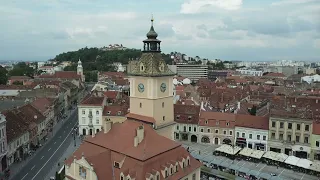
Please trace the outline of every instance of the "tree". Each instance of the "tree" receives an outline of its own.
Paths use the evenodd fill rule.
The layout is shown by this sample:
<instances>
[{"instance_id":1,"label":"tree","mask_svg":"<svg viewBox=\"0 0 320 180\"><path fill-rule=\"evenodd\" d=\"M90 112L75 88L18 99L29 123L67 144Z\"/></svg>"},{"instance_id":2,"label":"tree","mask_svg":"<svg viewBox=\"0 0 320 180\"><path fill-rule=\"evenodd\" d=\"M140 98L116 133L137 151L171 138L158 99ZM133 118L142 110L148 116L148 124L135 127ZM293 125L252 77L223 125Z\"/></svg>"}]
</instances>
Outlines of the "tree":
<instances>
[{"instance_id":1,"label":"tree","mask_svg":"<svg viewBox=\"0 0 320 180\"><path fill-rule=\"evenodd\" d=\"M33 77L35 72L35 68L34 70L33 68L28 66L25 62L20 62L15 65L14 65L12 70L8 72L9 76L26 76Z\"/></svg>"},{"instance_id":2,"label":"tree","mask_svg":"<svg viewBox=\"0 0 320 180\"><path fill-rule=\"evenodd\" d=\"M8 77L7 74L8 72L4 67L0 66L0 84L5 84L3 85L7 84Z\"/></svg>"},{"instance_id":3,"label":"tree","mask_svg":"<svg viewBox=\"0 0 320 180\"><path fill-rule=\"evenodd\" d=\"M255 116L257 111L257 107L255 106L252 107L252 108L247 111L252 115Z\"/></svg>"},{"instance_id":4,"label":"tree","mask_svg":"<svg viewBox=\"0 0 320 180\"><path fill-rule=\"evenodd\" d=\"M84 73L85 77L85 81L88 82L97 82L98 80L98 72L96 71L85 71Z\"/></svg>"}]
</instances>

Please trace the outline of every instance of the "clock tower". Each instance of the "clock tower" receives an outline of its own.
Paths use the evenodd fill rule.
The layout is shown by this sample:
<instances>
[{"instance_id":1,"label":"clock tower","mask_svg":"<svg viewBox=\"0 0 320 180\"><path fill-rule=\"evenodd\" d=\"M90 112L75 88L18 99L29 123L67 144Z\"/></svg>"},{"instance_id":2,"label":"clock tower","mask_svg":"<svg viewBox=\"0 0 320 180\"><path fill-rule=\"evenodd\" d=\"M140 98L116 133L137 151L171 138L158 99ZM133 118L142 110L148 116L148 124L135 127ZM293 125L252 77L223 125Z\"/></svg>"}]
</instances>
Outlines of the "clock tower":
<instances>
[{"instance_id":1,"label":"clock tower","mask_svg":"<svg viewBox=\"0 0 320 180\"><path fill-rule=\"evenodd\" d=\"M128 119L141 121L152 126L160 134L168 138L173 139L174 114L173 97L173 77L175 74L170 70L165 62L162 58L160 45L161 41L157 39L158 35L155 31L153 25L153 17L151 20L151 27L147 35L147 39L143 41L144 45L141 58L136 61L131 61L129 65L130 67L128 73L130 77L130 112L127 116Z\"/></svg>"}]
</instances>

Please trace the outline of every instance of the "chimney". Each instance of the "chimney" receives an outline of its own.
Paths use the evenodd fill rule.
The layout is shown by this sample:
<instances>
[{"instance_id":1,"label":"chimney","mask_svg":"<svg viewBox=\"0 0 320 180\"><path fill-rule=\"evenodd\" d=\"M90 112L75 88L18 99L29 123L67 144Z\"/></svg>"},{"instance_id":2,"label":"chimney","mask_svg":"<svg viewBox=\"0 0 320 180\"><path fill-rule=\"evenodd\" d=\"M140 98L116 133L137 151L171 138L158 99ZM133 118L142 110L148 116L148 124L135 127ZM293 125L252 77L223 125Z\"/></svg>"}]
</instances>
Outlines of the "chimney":
<instances>
[{"instance_id":1,"label":"chimney","mask_svg":"<svg viewBox=\"0 0 320 180\"><path fill-rule=\"evenodd\" d=\"M106 119L104 124L103 125L104 133L107 133L111 130L113 122L108 118L109 119Z\"/></svg>"},{"instance_id":2,"label":"chimney","mask_svg":"<svg viewBox=\"0 0 320 180\"><path fill-rule=\"evenodd\" d=\"M137 134L135 138L134 139L134 146L136 147L141 143L144 138L144 126L142 123L142 125L138 127L136 131L137 131Z\"/></svg>"}]
</instances>

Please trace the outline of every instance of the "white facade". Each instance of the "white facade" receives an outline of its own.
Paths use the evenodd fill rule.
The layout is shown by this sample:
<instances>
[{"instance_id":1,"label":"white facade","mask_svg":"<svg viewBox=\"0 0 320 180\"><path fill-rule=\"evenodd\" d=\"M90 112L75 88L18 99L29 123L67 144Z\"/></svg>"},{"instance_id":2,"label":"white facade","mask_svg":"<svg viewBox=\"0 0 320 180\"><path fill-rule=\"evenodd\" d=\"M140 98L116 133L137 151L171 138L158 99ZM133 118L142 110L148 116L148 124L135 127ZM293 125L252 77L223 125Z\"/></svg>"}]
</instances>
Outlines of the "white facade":
<instances>
[{"instance_id":1,"label":"white facade","mask_svg":"<svg viewBox=\"0 0 320 180\"><path fill-rule=\"evenodd\" d=\"M21 157L20 151L18 149L22 144L24 148L24 152L27 152L29 149L29 132L25 132L25 133L21 135L21 136L10 142L8 142L8 149L7 158L8 166L10 166L14 161L14 154L16 153L19 155L16 157Z\"/></svg>"},{"instance_id":2,"label":"white facade","mask_svg":"<svg viewBox=\"0 0 320 180\"><path fill-rule=\"evenodd\" d=\"M237 138L245 138L246 140L246 147L254 149L264 150L265 151L267 150L268 134L268 130L257 129L241 127L235 127L235 143L237 140ZM258 144L262 144L264 145L264 149L261 148L256 146Z\"/></svg>"},{"instance_id":3,"label":"white facade","mask_svg":"<svg viewBox=\"0 0 320 180\"><path fill-rule=\"evenodd\" d=\"M259 70L247 69L237 69L236 71L240 73L240 74L252 76L261 76L263 75L263 71Z\"/></svg>"},{"instance_id":4,"label":"white facade","mask_svg":"<svg viewBox=\"0 0 320 180\"><path fill-rule=\"evenodd\" d=\"M102 120L103 106L78 106L78 112L79 130L79 134L82 135L91 135L101 131L102 127Z\"/></svg>"},{"instance_id":5,"label":"white facade","mask_svg":"<svg viewBox=\"0 0 320 180\"><path fill-rule=\"evenodd\" d=\"M304 81L310 84L310 83L315 82L320 82L320 75L315 75L311 76L305 76L301 78L301 81Z\"/></svg>"},{"instance_id":6,"label":"white facade","mask_svg":"<svg viewBox=\"0 0 320 180\"><path fill-rule=\"evenodd\" d=\"M53 66L41 66L43 67L38 67L38 70L42 70L43 71L47 74L54 74L55 73L54 68Z\"/></svg>"},{"instance_id":7,"label":"white facade","mask_svg":"<svg viewBox=\"0 0 320 180\"><path fill-rule=\"evenodd\" d=\"M175 73L177 73L177 75L185 77L190 79L196 81L202 78L207 78L208 76L208 66L206 65L195 65L183 64L180 64L176 65L168 65L168 68Z\"/></svg>"},{"instance_id":8,"label":"white facade","mask_svg":"<svg viewBox=\"0 0 320 180\"><path fill-rule=\"evenodd\" d=\"M7 154L7 144L6 127L6 117L2 114L0 112L0 159L2 162L2 158Z\"/></svg>"}]
</instances>

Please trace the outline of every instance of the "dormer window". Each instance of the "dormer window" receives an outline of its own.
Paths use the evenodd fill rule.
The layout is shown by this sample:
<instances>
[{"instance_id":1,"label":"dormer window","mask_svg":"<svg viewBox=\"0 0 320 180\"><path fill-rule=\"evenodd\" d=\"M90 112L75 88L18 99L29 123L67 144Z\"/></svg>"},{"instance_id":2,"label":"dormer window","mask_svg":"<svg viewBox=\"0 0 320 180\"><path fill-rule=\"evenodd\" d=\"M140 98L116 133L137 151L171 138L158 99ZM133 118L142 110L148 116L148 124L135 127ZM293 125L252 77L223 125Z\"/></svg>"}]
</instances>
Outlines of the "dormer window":
<instances>
[{"instance_id":1,"label":"dormer window","mask_svg":"<svg viewBox=\"0 0 320 180\"><path fill-rule=\"evenodd\" d=\"M116 168L120 168L120 164L118 162L114 162L114 167Z\"/></svg>"},{"instance_id":2,"label":"dormer window","mask_svg":"<svg viewBox=\"0 0 320 180\"><path fill-rule=\"evenodd\" d=\"M160 175L158 174L157 173L156 180L160 180Z\"/></svg>"},{"instance_id":3,"label":"dormer window","mask_svg":"<svg viewBox=\"0 0 320 180\"><path fill-rule=\"evenodd\" d=\"M117 111L119 112L116 114L121 115L121 111Z\"/></svg>"},{"instance_id":4,"label":"dormer window","mask_svg":"<svg viewBox=\"0 0 320 180\"><path fill-rule=\"evenodd\" d=\"M188 116L188 120L190 121L192 117L193 116Z\"/></svg>"},{"instance_id":5,"label":"dormer window","mask_svg":"<svg viewBox=\"0 0 320 180\"><path fill-rule=\"evenodd\" d=\"M79 167L79 176L85 179L86 179L86 173L87 175L86 170L84 167L83 167Z\"/></svg>"},{"instance_id":6,"label":"dormer window","mask_svg":"<svg viewBox=\"0 0 320 180\"><path fill-rule=\"evenodd\" d=\"M124 180L124 176L121 174L120 176L120 180Z\"/></svg>"},{"instance_id":7,"label":"dormer window","mask_svg":"<svg viewBox=\"0 0 320 180\"><path fill-rule=\"evenodd\" d=\"M108 111L107 114L111 114L111 111Z\"/></svg>"},{"instance_id":8,"label":"dormer window","mask_svg":"<svg viewBox=\"0 0 320 180\"><path fill-rule=\"evenodd\" d=\"M140 71L145 71L145 67L144 67L143 63L140 63Z\"/></svg>"},{"instance_id":9,"label":"dormer window","mask_svg":"<svg viewBox=\"0 0 320 180\"><path fill-rule=\"evenodd\" d=\"M173 174L173 168L170 168L171 174Z\"/></svg>"},{"instance_id":10,"label":"dormer window","mask_svg":"<svg viewBox=\"0 0 320 180\"><path fill-rule=\"evenodd\" d=\"M165 177L166 179L169 175L168 176L168 172L169 171L165 170Z\"/></svg>"},{"instance_id":11,"label":"dormer window","mask_svg":"<svg viewBox=\"0 0 320 180\"><path fill-rule=\"evenodd\" d=\"M180 116L181 115L176 115L176 119L179 120Z\"/></svg>"},{"instance_id":12,"label":"dormer window","mask_svg":"<svg viewBox=\"0 0 320 180\"><path fill-rule=\"evenodd\" d=\"M205 124L208 124L208 121L206 119Z\"/></svg>"},{"instance_id":13,"label":"dormer window","mask_svg":"<svg viewBox=\"0 0 320 180\"><path fill-rule=\"evenodd\" d=\"M175 167L175 172L178 172L178 164L176 164Z\"/></svg>"}]
</instances>

